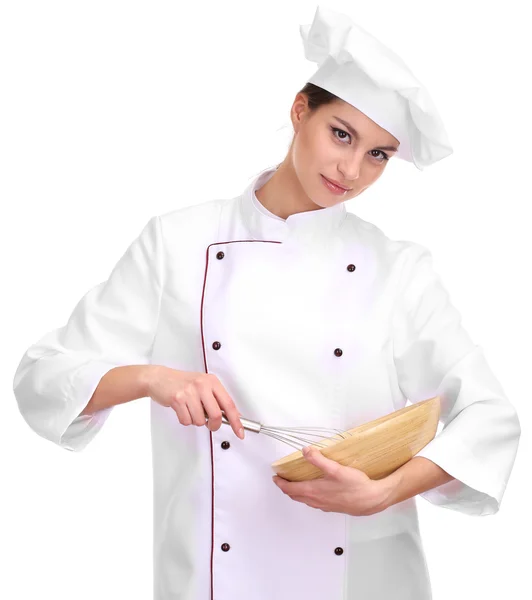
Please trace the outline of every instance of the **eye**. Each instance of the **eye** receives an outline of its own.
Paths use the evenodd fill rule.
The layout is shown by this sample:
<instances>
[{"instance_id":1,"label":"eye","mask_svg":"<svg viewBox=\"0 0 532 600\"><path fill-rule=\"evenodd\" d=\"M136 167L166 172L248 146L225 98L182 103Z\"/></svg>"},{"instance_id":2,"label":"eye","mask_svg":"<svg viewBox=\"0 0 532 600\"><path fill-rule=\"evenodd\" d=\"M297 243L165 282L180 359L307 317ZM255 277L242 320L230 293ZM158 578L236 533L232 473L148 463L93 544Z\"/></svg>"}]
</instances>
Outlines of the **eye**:
<instances>
[{"instance_id":1,"label":"eye","mask_svg":"<svg viewBox=\"0 0 532 600\"><path fill-rule=\"evenodd\" d=\"M389 160L389 156L384 152L380 150L373 150L370 152L378 152L382 157L379 162L383 162ZM377 158L377 156L373 156L376 158Z\"/></svg>"},{"instance_id":2,"label":"eye","mask_svg":"<svg viewBox=\"0 0 532 600\"><path fill-rule=\"evenodd\" d=\"M337 140L338 139L346 139L344 138L340 138L335 134L338 133L344 134L350 138L351 137L350 134L343 130L335 127L331 127L331 129Z\"/></svg>"},{"instance_id":3,"label":"eye","mask_svg":"<svg viewBox=\"0 0 532 600\"><path fill-rule=\"evenodd\" d=\"M341 134L346 136L350 139L351 137L349 133L339 128L333 127L331 125L331 129L336 139L343 140L347 139L344 137L337 137ZM373 154L372 155L373 158L378 158L379 154L381 157L378 162L383 162L389 160L389 156L384 151L378 150L373 150L369 153L377 152L378 154L377 156Z\"/></svg>"}]
</instances>

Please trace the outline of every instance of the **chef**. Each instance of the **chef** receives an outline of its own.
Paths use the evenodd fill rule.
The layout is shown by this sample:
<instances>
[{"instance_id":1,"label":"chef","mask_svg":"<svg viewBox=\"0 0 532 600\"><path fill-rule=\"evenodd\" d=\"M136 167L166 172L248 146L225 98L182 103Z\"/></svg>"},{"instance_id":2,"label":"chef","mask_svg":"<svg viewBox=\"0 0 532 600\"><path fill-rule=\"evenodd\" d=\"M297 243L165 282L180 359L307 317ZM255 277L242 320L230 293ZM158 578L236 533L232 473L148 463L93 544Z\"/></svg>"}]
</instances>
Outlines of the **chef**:
<instances>
[{"instance_id":1,"label":"chef","mask_svg":"<svg viewBox=\"0 0 532 600\"><path fill-rule=\"evenodd\" d=\"M384 172L388 160L402 160L422 169L452 153L441 119L427 92L398 56L343 14L318 6L312 24L300 27L306 57L319 65L290 108L295 137L283 162L260 171L237 197L212 200L152 217L112 270L108 279L85 294L64 326L45 335L25 352L15 375L14 390L21 414L35 433L70 451L82 451L101 429L117 403L140 397L124 373L135 366L149 373L144 394L150 398L154 478L154 600L429 600L432 591L418 524L415 494L438 506L471 515L490 515L498 511L514 462L520 435L519 417L487 363L481 347L472 341L433 266L430 251L419 243L389 239L378 227L346 211L345 201L361 193ZM282 427L317 426L345 430L434 396L440 396L442 430L415 457L385 479L373 481L362 472L327 459L314 447L306 459L319 467L324 476L310 482L289 482L273 475L271 463L294 450L277 439L247 431L243 440L236 436L238 420L208 428L208 417L199 423L186 422L163 398L168 381L188 373L210 374L226 392L242 417Z\"/></svg>"}]
</instances>

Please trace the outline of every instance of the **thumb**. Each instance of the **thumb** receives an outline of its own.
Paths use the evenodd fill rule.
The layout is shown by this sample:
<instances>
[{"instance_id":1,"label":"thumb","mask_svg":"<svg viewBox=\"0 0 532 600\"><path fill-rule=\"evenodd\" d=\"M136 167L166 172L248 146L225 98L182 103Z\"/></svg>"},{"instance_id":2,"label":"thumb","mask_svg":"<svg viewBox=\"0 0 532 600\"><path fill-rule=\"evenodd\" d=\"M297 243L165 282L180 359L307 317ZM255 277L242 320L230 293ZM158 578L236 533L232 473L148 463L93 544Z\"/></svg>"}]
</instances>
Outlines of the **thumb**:
<instances>
[{"instance_id":1,"label":"thumb","mask_svg":"<svg viewBox=\"0 0 532 600\"><path fill-rule=\"evenodd\" d=\"M320 451L320 450L314 447L310 446L303 448L302 452L305 459L309 462L317 467L326 475L335 475L341 468L340 464L324 456Z\"/></svg>"}]
</instances>

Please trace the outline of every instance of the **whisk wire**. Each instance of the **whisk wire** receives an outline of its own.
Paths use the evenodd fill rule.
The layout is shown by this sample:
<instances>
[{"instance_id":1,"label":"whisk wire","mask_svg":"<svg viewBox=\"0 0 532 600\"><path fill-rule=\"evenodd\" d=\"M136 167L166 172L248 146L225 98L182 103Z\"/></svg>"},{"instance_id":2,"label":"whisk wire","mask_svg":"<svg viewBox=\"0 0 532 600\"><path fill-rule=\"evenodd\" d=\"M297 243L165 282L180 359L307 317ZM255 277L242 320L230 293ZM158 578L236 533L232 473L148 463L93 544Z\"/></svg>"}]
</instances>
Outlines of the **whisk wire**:
<instances>
[{"instance_id":1,"label":"whisk wire","mask_svg":"<svg viewBox=\"0 0 532 600\"><path fill-rule=\"evenodd\" d=\"M321 447L327 447L327 443L309 439L315 437L322 439L327 438L346 439L351 433L337 429L318 427L291 427L264 425L259 422L241 417L241 421L245 429L257 433L261 433L293 447L299 450L310 444ZM226 424L230 424L222 410L222 422Z\"/></svg>"},{"instance_id":2,"label":"whisk wire","mask_svg":"<svg viewBox=\"0 0 532 600\"><path fill-rule=\"evenodd\" d=\"M352 434L336 429L331 429L315 427L299 428L278 427L270 426L261 426L259 433L263 433L269 436L287 444L299 450L300 449L310 444L321 447L328 447L325 442L316 441L310 438L331 438L344 439ZM314 433L320 431L321 433Z\"/></svg>"}]
</instances>

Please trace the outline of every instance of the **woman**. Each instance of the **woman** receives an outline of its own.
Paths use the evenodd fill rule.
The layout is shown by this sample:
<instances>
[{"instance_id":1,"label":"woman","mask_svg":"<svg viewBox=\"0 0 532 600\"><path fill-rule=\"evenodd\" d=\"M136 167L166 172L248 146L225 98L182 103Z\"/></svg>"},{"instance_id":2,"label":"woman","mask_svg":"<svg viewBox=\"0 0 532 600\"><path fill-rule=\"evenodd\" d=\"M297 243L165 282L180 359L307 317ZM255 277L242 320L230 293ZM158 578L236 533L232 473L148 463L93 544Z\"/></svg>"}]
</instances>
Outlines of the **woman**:
<instances>
[{"instance_id":1,"label":"woman","mask_svg":"<svg viewBox=\"0 0 532 600\"><path fill-rule=\"evenodd\" d=\"M25 352L15 376L14 389L22 415L38 434L69 450L80 451L96 436L115 405L146 396L150 398L154 477L154 600L305 599L426 600L432 596L414 501L416 493L436 505L474 515L494 514L498 509L515 459L520 433L519 418L485 360L482 349L472 342L432 265L430 252L418 243L390 240L379 228L346 211L344 203L371 185L395 156L423 168L451 153L442 123L427 93L397 56L341 14L318 7L312 26L301 29L307 56L321 66L291 105L294 139L283 162L258 174L240 196L187 207L151 218L111 272L109 279L89 291L75 308L66 325L47 334ZM331 462L314 449L306 458L323 471L322 479L298 483L272 478L271 463L292 451L278 440L253 433L239 435L242 416L275 426L319 426L344 430L439 394L444 429L410 461L384 479L372 481L363 472ZM226 413L231 428L222 426L222 410Z\"/></svg>"}]
</instances>

